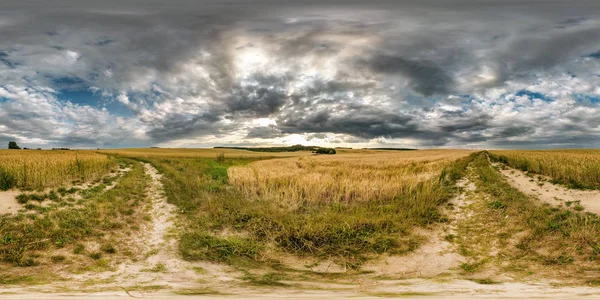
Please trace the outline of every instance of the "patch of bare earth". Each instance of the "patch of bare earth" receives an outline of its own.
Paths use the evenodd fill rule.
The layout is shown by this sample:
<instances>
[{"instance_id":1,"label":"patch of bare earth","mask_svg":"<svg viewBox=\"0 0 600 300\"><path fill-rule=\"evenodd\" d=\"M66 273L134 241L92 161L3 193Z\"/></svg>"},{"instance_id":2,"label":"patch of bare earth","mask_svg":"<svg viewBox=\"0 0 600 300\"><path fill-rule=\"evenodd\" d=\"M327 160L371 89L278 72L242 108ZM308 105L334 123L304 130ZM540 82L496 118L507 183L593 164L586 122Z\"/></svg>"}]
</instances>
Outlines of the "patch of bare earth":
<instances>
[{"instance_id":1,"label":"patch of bare earth","mask_svg":"<svg viewBox=\"0 0 600 300\"><path fill-rule=\"evenodd\" d=\"M110 172L109 177L121 177L125 175L127 173L133 169L131 167L127 167L125 168L121 168L115 173L111 173ZM104 190L107 191L113 189L118 183L118 181L114 180L111 185L106 186Z\"/></svg>"},{"instance_id":2,"label":"patch of bare earth","mask_svg":"<svg viewBox=\"0 0 600 300\"><path fill-rule=\"evenodd\" d=\"M467 209L471 203L471 199L467 193L475 189L475 185L467 179L463 179L457 183L461 191L458 195L451 200L444 210L444 214L449 218L448 222L433 225L430 227L422 230L417 233L426 239L415 251L403 256L386 256L379 260L367 263L361 270L374 272L377 276L395 278L429 278L442 275L452 275L456 273L460 264L465 261L465 257L458 253L456 246L453 241L457 233L457 227L460 221L470 218Z\"/></svg>"},{"instance_id":3,"label":"patch of bare earth","mask_svg":"<svg viewBox=\"0 0 600 300\"><path fill-rule=\"evenodd\" d=\"M600 191L593 191L569 189L563 186L548 182L549 178L537 175L533 176L528 176L525 172L498 164L494 164L511 185L528 195L536 198L546 203L559 206L568 204L570 208L578 204L582 205L585 210L596 214L600 214Z\"/></svg>"},{"instance_id":4,"label":"patch of bare earth","mask_svg":"<svg viewBox=\"0 0 600 300\"><path fill-rule=\"evenodd\" d=\"M22 208L20 204L16 201L16 196L20 194L22 192L11 190L9 191L0 191L0 215L7 214L11 214L16 213Z\"/></svg>"}]
</instances>

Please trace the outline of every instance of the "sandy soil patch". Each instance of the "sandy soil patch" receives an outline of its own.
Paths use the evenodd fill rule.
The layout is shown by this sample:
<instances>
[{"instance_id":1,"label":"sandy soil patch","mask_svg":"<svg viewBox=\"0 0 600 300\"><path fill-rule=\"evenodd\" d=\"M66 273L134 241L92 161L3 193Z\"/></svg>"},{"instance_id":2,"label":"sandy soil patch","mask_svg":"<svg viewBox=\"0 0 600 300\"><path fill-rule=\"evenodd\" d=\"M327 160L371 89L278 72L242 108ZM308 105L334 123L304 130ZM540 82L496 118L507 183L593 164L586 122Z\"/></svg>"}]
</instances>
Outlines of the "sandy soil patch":
<instances>
[{"instance_id":1,"label":"sandy soil patch","mask_svg":"<svg viewBox=\"0 0 600 300\"><path fill-rule=\"evenodd\" d=\"M444 214L449 216L449 222L435 226L417 233L428 238L419 248L405 256L390 256L386 257L381 260L367 263L361 270L372 271L381 276L391 276L403 278L432 277L455 270L466 259L456 252L455 245L445 238L450 235L456 235L459 220L470 218L466 209L472 203L466 193L475 190L475 185L467 179L463 179L456 184L462 188L462 192L450 200L449 208L445 209Z\"/></svg>"},{"instance_id":2,"label":"sandy soil patch","mask_svg":"<svg viewBox=\"0 0 600 300\"><path fill-rule=\"evenodd\" d=\"M544 202L554 205L564 205L568 202L575 203L578 201L585 209L585 211L591 212L596 214L600 214L600 191L592 191L569 189L565 187L548 182L539 180L537 175L530 177L520 170L505 167L500 169L501 174L505 176L512 185L524 193L534 197Z\"/></svg>"},{"instance_id":3,"label":"sandy soil patch","mask_svg":"<svg viewBox=\"0 0 600 300\"><path fill-rule=\"evenodd\" d=\"M21 209L21 205L17 202L16 197L17 195L21 194L21 192L12 190L8 191L0 191L0 215L5 214L11 214L16 213Z\"/></svg>"},{"instance_id":4,"label":"sandy soil patch","mask_svg":"<svg viewBox=\"0 0 600 300\"><path fill-rule=\"evenodd\" d=\"M205 290L208 293L202 294L200 289L196 296L174 294L170 291L150 292L142 292L136 291L126 292L122 290L88 293L75 292L50 294L41 292L20 293L16 294L13 289L9 288L0 292L0 299L45 299L52 300L75 299L125 299L138 298L159 300L174 299L233 299L399 299L427 299L431 300L444 299L573 299L597 299L600 295L600 288L581 286L576 287L564 286L560 287L547 283L521 283L481 284L466 280L458 280L445 282L423 279L415 279L411 280L391 280L378 282L374 285L365 285L361 284L349 285L343 289L334 289L324 290L268 287L250 289L231 287L221 290L217 287ZM181 290L178 292L192 292L195 290Z\"/></svg>"}]
</instances>

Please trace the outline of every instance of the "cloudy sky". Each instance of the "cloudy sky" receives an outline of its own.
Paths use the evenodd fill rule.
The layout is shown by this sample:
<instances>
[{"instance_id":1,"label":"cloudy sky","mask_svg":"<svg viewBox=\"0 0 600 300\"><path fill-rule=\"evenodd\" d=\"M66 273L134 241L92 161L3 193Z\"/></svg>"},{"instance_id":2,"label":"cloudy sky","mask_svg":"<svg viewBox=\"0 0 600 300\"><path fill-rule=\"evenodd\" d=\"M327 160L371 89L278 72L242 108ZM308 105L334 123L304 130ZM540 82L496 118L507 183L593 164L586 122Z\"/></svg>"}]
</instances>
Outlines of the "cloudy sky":
<instances>
[{"instance_id":1,"label":"cloudy sky","mask_svg":"<svg viewBox=\"0 0 600 300\"><path fill-rule=\"evenodd\" d=\"M303 144L358 147L546 148L565 147L600 147L600 1L435 0L403 1L282 1L221 0L217 1L165 0L41 1L3 0L0 4L0 146L5 147L10 139L28 147L210 147L218 145L276 145Z\"/></svg>"}]
</instances>

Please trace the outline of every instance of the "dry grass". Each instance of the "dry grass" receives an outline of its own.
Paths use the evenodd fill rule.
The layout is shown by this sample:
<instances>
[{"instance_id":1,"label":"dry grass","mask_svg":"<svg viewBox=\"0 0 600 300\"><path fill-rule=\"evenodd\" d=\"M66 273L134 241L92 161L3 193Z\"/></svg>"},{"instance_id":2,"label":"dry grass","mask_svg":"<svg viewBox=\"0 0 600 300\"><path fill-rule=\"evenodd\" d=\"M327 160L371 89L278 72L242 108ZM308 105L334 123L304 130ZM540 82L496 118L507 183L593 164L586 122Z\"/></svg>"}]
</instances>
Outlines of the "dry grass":
<instances>
[{"instance_id":1,"label":"dry grass","mask_svg":"<svg viewBox=\"0 0 600 300\"><path fill-rule=\"evenodd\" d=\"M461 253L474 259L473 263L462 265L463 269L468 272L477 271L491 260L496 260L497 264L506 270L528 276L534 272L545 278L558 278L565 279L565 275L580 280L587 280L597 275L588 275L581 271L587 268L597 269L599 265L600 245L600 218L594 214L569 210L562 207L554 207L548 204L543 204L513 187L488 161L484 152L476 154L467 177L477 185L477 195L472 199L476 202L472 206L473 214L471 218L465 221L458 233Z\"/></svg>"},{"instance_id":2,"label":"dry grass","mask_svg":"<svg viewBox=\"0 0 600 300\"><path fill-rule=\"evenodd\" d=\"M399 195L409 193L417 188L418 184L437 176L451 162L472 152L461 150L433 150L431 151L411 151L395 152L373 151L369 153L348 152L334 156L317 156L259 161L243 166L232 167L228 171L229 183L237 187L250 199L261 198L275 201L283 206L294 208L306 202L311 203L323 202L327 203L344 202L389 200Z\"/></svg>"},{"instance_id":3,"label":"dry grass","mask_svg":"<svg viewBox=\"0 0 600 300\"><path fill-rule=\"evenodd\" d=\"M11 188L28 189L40 189L57 187L75 181L86 181L98 179L109 171L111 167L116 166L116 161L108 156L89 151L55 151L21 150L0 150L0 190L6 190Z\"/></svg>"},{"instance_id":4,"label":"dry grass","mask_svg":"<svg viewBox=\"0 0 600 300\"><path fill-rule=\"evenodd\" d=\"M103 183L81 191L81 198L76 200L68 193L63 194L58 190L49 192L54 196L49 199L40 199L26 202L24 209L17 214L0 216L0 260L18 266L31 266L44 265L51 266L55 264L67 265L69 261L80 260L70 254L68 260L58 257L53 257L55 253L66 256L65 249L89 242L96 242L102 246L92 252L87 251L81 246L72 253L91 257L85 260L101 262L101 258L120 252L134 243L130 243L131 236L139 235L140 225L145 222L146 210L150 204L145 192L149 182L141 164L130 161L120 160L120 164L126 164L133 169L123 175L114 188L106 191ZM128 243L111 243L126 239Z\"/></svg>"},{"instance_id":5,"label":"dry grass","mask_svg":"<svg viewBox=\"0 0 600 300\"><path fill-rule=\"evenodd\" d=\"M159 156L139 159L153 164L163 175L162 182L169 202L176 205L181 215L182 229L179 246L183 259L222 261L237 265L246 265L248 261L268 261L270 249L332 261L349 268L358 268L362 262L380 253L400 254L416 249L423 238L412 228L445 221L438 207L449 199L455 190L455 181L463 175L466 166L470 160L469 151L446 150L440 151L376 151L354 150L340 151L335 156L323 155L259 161L272 153L251 153L254 157L216 156L217 151L206 150L213 155L206 157ZM267 183L243 188L255 179L254 175L247 177L248 171L254 172L255 167L258 173L274 175ZM272 193L271 197L259 196L255 190L249 198L241 189L260 188L267 185ZM219 234L225 230L232 233L225 236ZM274 201L272 197L278 197L281 201ZM293 204L284 207L281 203ZM191 149L182 152L195 152ZM341 200L334 203L331 199ZM304 176L310 180L301 180ZM370 187L363 190L361 186Z\"/></svg>"},{"instance_id":6,"label":"dry grass","mask_svg":"<svg viewBox=\"0 0 600 300\"><path fill-rule=\"evenodd\" d=\"M515 168L534 173L552 177L556 181L568 185L574 188L587 188L596 189L600 188L600 150L567 150L537 150L533 151L521 150L497 151L490 151L492 159L506 163Z\"/></svg>"}]
</instances>

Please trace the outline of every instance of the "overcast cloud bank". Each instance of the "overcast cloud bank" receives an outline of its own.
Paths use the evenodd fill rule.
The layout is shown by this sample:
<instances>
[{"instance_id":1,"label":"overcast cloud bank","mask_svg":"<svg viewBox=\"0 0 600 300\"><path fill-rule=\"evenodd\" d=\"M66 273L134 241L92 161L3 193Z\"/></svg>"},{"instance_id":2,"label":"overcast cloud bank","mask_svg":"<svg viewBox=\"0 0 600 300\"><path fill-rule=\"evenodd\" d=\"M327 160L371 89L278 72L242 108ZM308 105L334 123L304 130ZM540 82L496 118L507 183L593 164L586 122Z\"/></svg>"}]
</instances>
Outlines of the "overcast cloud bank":
<instances>
[{"instance_id":1,"label":"overcast cloud bank","mask_svg":"<svg viewBox=\"0 0 600 300\"><path fill-rule=\"evenodd\" d=\"M31 147L125 147L158 146L207 147L219 145L319 144L333 146L370 147L376 146L507 148L600 147L600 3L596 1L467 1L378 1L372 2L324 1L138 1L3 1L0 8L0 143L14 140Z\"/></svg>"}]
</instances>

